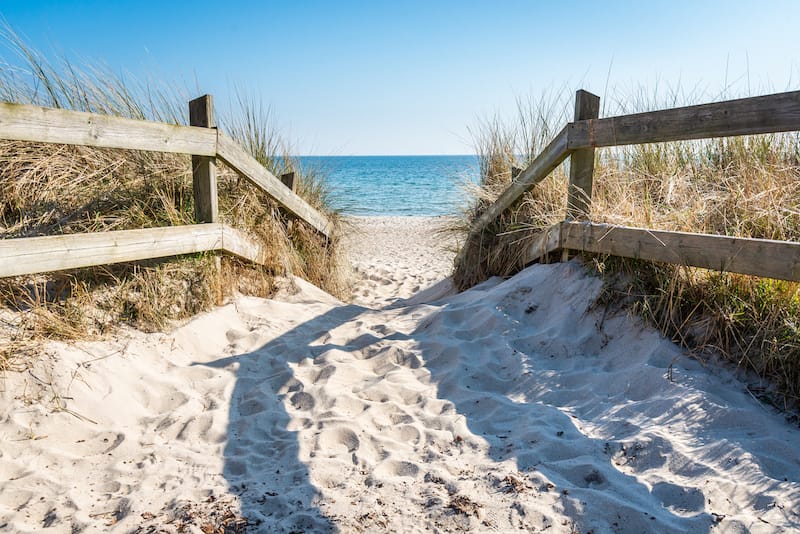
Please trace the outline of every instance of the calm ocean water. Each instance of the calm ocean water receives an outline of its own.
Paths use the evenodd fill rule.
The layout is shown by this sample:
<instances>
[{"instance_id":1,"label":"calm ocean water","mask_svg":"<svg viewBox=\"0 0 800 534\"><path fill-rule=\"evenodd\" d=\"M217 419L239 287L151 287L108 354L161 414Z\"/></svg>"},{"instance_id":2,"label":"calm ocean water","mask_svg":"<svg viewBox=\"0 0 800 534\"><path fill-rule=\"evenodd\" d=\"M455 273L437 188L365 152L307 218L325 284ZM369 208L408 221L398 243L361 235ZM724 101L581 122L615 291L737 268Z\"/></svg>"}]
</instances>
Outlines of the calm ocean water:
<instances>
[{"instance_id":1,"label":"calm ocean water","mask_svg":"<svg viewBox=\"0 0 800 534\"><path fill-rule=\"evenodd\" d=\"M306 156L301 158L303 167L320 168L325 171L334 190L334 205L352 215L382 215L405 216L423 215L428 216L454 214L465 201L461 187L466 181L478 181L478 162L476 156Z\"/></svg>"}]
</instances>

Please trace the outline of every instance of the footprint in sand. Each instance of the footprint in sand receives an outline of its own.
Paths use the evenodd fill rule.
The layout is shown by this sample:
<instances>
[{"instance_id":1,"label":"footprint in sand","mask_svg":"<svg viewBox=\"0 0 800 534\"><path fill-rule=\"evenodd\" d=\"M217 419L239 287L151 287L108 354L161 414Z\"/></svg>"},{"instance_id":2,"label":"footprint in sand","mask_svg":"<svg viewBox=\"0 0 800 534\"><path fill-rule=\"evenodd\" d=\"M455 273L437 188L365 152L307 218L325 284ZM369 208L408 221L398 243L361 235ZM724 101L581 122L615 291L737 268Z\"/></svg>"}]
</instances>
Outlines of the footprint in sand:
<instances>
[{"instance_id":1,"label":"footprint in sand","mask_svg":"<svg viewBox=\"0 0 800 534\"><path fill-rule=\"evenodd\" d=\"M313 384L317 384L325 381L335 374L337 368L333 365L327 365L320 370L313 379L312 382Z\"/></svg>"},{"instance_id":2,"label":"footprint in sand","mask_svg":"<svg viewBox=\"0 0 800 534\"><path fill-rule=\"evenodd\" d=\"M290 401L293 407L297 410L303 410L307 411L313 409L315 405L315 399L311 394L301 391L294 394L290 397Z\"/></svg>"},{"instance_id":3,"label":"footprint in sand","mask_svg":"<svg viewBox=\"0 0 800 534\"><path fill-rule=\"evenodd\" d=\"M419 473L419 468L416 464L407 461L387 460L375 467L374 474L377 478L385 477L416 477Z\"/></svg>"},{"instance_id":4,"label":"footprint in sand","mask_svg":"<svg viewBox=\"0 0 800 534\"><path fill-rule=\"evenodd\" d=\"M368 408L368 404L356 398L346 394L343 394L334 398L331 407L341 416L352 417L361 414Z\"/></svg>"},{"instance_id":5,"label":"footprint in sand","mask_svg":"<svg viewBox=\"0 0 800 534\"><path fill-rule=\"evenodd\" d=\"M565 465L560 470L560 474L571 484L577 487L590 488L596 489L605 487L607 484L607 478L592 464L581 464L570 467L565 461Z\"/></svg>"},{"instance_id":6,"label":"footprint in sand","mask_svg":"<svg viewBox=\"0 0 800 534\"><path fill-rule=\"evenodd\" d=\"M245 400L239 403L238 408L240 415L245 417L255 415L262 412L266 409L264 402L258 399L248 399L250 400Z\"/></svg>"},{"instance_id":7,"label":"footprint in sand","mask_svg":"<svg viewBox=\"0 0 800 534\"><path fill-rule=\"evenodd\" d=\"M317 440L317 444L316 449L323 452L327 456L335 456L340 454L356 452L360 445L360 441L357 435L351 430L347 428L339 426L325 429L322 430Z\"/></svg>"},{"instance_id":8,"label":"footprint in sand","mask_svg":"<svg viewBox=\"0 0 800 534\"><path fill-rule=\"evenodd\" d=\"M660 500L663 506L676 512L698 512L703 510L705 505L705 498L703 492L697 488L685 487L666 482L660 482L653 485L651 493Z\"/></svg>"},{"instance_id":9,"label":"footprint in sand","mask_svg":"<svg viewBox=\"0 0 800 534\"><path fill-rule=\"evenodd\" d=\"M645 439L623 444L620 451L614 457L614 462L618 465L623 465L637 473L658 468L664 465L672 452L672 446L668 441L656 435L651 435Z\"/></svg>"},{"instance_id":10,"label":"footprint in sand","mask_svg":"<svg viewBox=\"0 0 800 534\"><path fill-rule=\"evenodd\" d=\"M182 440L188 440L207 439L212 442L217 441L224 440L226 436L209 432L213 425L213 418L209 413L204 413L192 418L186 422L177 435L175 439Z\"/></svg>"},{"instance_id":11,"label":"footprint in sand","mask_svg":"<svg viewBox=\"0 0 800 534\"><path fill-rule=\"evenodd\" d=\"M421 437L421 432L415 427L411 425L401 425L399 426L387 428L383 433L385 437L399 442L414 445L419 444Z\"/></svg>"}]
</instances>

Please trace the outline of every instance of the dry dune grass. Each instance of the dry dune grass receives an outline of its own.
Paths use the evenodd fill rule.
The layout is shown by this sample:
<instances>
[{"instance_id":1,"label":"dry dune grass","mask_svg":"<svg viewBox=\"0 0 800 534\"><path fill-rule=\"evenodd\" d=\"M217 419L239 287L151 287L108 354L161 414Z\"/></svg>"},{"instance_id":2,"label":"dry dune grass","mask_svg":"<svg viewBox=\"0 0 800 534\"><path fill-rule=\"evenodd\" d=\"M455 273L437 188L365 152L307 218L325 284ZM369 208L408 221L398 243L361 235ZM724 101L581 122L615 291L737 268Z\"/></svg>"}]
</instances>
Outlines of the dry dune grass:
<instances>
[{"instance_id":1,"label":"dry dune grass","mask_svg":"<svg viewBox=\"0 0 800 534\"><path fill-rule=\"evenodd\" d=\"M250 266L231 258L223 258L219 269L214 255L208 254L164 260L124 264L0 280L0 298L7 309L3 316L5 346L0 346L0 368L7 369L24 363L24 344L41 337L71 339L102 334L121 322L146 330L158 330L216 304L233 292L266 296L273 290L273 277L291 272L341 297L347 291L337 236L327 240L299 221L291 221L268 196L219 163L218 168L220 219L256 237L267 250L271 263L263 267ZM194 223L190 156L8 141L0 141L0 238L118 230ZM65 60L52 63L7 29L2 37L9 50L22 60L22 66L0 68L0 100L185 124L189 98L174 88L157 89L131 81L94 66L77 66ZM220 125L276 175L293 170L299 177L298 194L336 220L338 216L330 210L324 176L301 168L284 139L272 128L269 114L251 100L242 99L234 116L217 118Z\"/></svg>"},{"instance_id":2,"label":"dry dune grass","mask_svg":"<svg viewBox=\"0 0 800 534\"><path fill-rule=\"evenodd\" d=\"M597 151L591 217L592 221L649 228L796 241L800 240L800 137L796 134L771 135L643 145ZM769 379L783 401L796 402L800 397L800 284L675 266L594 256L588 264L608 281L605 304L624 302L679 343L703 355L718 354ZM474 132L482 162L482 187L476 188L472 210L465 218L464 228L510 183L512 167L525 167L543 146L543 141L568 120L571 93L537 101L522 103L517 123L485 122ZM482 261L457 264L455 276L462 289L493 275L507 276L521 268L524 246L543 228L564 219L568 163L564 164L498 221L472 253ZM674 102L654 106L651 99L630 109L606 111L604 116L680 105ZM530 134L537 129L547 135Z\"/></svg>"}]
</instances>

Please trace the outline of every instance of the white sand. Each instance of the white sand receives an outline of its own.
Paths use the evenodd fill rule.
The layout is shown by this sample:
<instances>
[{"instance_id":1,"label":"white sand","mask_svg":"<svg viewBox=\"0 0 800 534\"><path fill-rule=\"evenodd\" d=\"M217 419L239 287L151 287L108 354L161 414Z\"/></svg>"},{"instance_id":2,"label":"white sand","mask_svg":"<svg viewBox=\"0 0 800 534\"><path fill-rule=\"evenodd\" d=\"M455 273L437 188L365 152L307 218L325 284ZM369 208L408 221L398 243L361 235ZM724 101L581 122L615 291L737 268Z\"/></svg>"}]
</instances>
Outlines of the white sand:
<instances>
[{"instance_id":1,"label":"white sand","mask_svg":"<svg viewBox=\"0 0 800 534\"><path fill-rule=\"evenodd\" d=\"M458 244L455 240L438 231L448 225L447 217L352 217L353 229L346 241L357 276L357 282L354 288L354 303L371 308L379 308L403 305L408 298L448 277L453 269L453 261Z\"/></svg>"},{"instance_id":2,"label":"white sand","mask_svg":"<svg viewBox=\"0 0 800 534\"><path fill-rule=\"evenodd\" d=\"M245 298L201 316L170 334L132 334L112 341L50 346L50 353L27 374L9 374L4 381L0 427L0 530L31 532L50 526L49 532L201 531L203 518L232 522L244 515L258 532L424 532L547 530L551 532L783 532L800 530L800 430L754 400L729 372L707 370L630 317L606 315L591 305L601 286L576 263L534 266L508 281L492 280L467 292L424 304L421 297L396 302L380 290L369 307L343 304L303 281L272 300ZM377 274L376 287L410 288L428 279L407 283L406 276L432 267L435 258L394 244L390 256L362 254L359 269ZM412 248L421 231L404 233L406 246ZM376 235L390 231L377 223Z\"/></svg>"}]
</instances>

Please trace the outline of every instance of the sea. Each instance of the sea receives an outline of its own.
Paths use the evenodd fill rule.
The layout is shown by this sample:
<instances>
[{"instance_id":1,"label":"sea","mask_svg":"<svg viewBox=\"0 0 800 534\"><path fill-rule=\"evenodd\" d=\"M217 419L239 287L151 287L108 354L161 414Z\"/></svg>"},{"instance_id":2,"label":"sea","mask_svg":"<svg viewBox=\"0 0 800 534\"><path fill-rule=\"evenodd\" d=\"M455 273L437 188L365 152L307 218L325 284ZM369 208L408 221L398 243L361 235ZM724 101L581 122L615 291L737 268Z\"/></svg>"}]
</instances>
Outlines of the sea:
<instances>
[{"instance_id":1,"label":"sea","mask_svg":"<svg viewBox=\"0 0 800 534\"><path fill-rule=\"evenodd\" d=\"M332 205L345 214L367 216L436 216L457 214L468 203L463 186L468 183L477 183L479 175L477 156L468 155L425 156L305 156L300 158L304 169L318 169L326 176L333 192Z\"/></svg>"}]
</instances>

